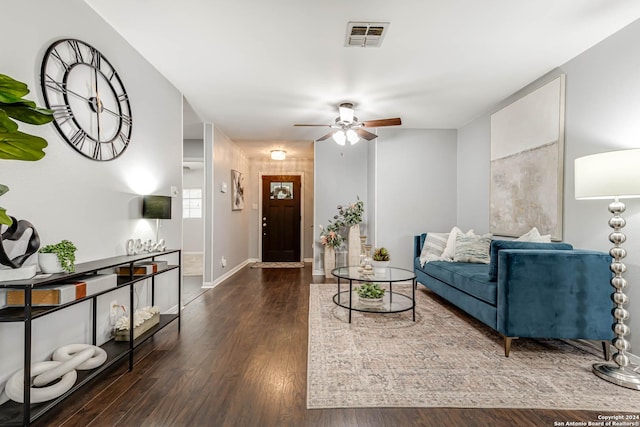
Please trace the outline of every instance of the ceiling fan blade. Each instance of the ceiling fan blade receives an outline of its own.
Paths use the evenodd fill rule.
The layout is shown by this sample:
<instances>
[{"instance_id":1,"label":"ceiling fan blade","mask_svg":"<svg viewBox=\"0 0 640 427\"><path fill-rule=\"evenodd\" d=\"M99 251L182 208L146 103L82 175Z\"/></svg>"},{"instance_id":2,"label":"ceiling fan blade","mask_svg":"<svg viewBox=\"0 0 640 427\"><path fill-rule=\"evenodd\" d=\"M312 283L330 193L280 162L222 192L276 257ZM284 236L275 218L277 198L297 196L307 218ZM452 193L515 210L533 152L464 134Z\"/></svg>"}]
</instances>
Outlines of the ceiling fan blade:
<instances>
[{"instance_id":1,"label":"ceiling fan blade","mask_svg":"<svg viewBox=\"0 0 640 427\"><path fill-rule=\"evenodd\" d=\"M371 120L360 122L366 127L377 127L392 126L401 125L401 118L389 118L387 119Z\"/></svg>"},{"instance_id":2,"label":"ceiling fan blade","mask_svg":"<svg viewBox=\"0 0 640 427\"><path fill-rule=\"evenodd\" d=\"M327 134L315 140L316 141L323 141L331 137L337 131L332 131Z\"/></svg>"},{"instance_id":3,"label":"ceiling fan blade","mask_svg":"<svg viewBox=\"0 0 640 427\"><path fill-rule=\"evenodd\" d=\"M366 141L370 141L378 137L377 136L377 135L360 128L354 130L361 138L368 140Z\"/></svg>"},{"instance_id":4,"label":"ceiling fan blade","mask_svg":"<svg viewBox=\"0 0 640 427\"><path fill-rule=\"evenodd\" d=\"M307 126L324 127L330 127L333 125L321 124L294 124L294 126Z\"/></svg>"}]
</instances>

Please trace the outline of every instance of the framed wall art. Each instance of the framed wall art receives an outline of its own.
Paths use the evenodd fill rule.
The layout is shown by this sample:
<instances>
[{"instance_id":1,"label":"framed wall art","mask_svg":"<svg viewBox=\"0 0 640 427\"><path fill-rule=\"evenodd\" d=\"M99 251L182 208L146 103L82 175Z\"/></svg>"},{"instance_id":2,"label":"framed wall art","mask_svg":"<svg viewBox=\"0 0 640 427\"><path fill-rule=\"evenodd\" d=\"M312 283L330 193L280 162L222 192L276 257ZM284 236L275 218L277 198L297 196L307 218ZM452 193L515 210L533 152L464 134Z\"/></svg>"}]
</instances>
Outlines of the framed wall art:
<instances>
[{"instance_id":1,"label":"framed wall art","mask_svg":"<svg viewBox=\"0 0 640 427\"><path fill-rule=\"evenodd\" d=\"M563 232L563 194L565 78L564 74L491 115L490 214L490 231L496 235L517 237L525 233L533 227L537 227L541 234L550 234L552 240L562 240Z\"/></svg>"},{"instance_id":2,"label":"framed wall art","mask_svg":"<svg viewBox=\"0 0 640 427\"><path fill-rule=\"evenodd\" d=\"M244 207L244 177L242 173L235 170L231 170L232 190L232 210L242 210Z\"/></svg>"}]
</instances>

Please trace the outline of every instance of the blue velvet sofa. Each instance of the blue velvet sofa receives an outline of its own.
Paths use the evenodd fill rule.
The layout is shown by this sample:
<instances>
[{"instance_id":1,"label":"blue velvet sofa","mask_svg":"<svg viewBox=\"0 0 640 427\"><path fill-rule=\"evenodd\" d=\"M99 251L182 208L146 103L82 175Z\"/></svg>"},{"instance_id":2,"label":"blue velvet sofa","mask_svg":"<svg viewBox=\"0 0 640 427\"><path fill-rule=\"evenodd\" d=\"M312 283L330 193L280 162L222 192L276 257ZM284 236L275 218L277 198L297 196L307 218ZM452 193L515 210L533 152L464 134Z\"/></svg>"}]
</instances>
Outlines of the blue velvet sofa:
<instances>
[{"instance_id":1,"label":"blue velvet sofa","mask_svg":"<svg viewBox=\"0 0 640 427\"><path fill-rule=\"evenodd\" d=\"M414 269L418 282L440 296L501 334L504 338L505 356L509 356L512 340L518 338L582 339L602 341L605 359L609 359L609 341L613 336L611 311L614 306L610 297L612 289L609 283L612 274L609 268L612 259L607 253L575 249L568 243L539 243L498 240L491 241L490 264L432 261L421 266L419 257L427 234L414 236Z\"/></svg>"}]
</instances>

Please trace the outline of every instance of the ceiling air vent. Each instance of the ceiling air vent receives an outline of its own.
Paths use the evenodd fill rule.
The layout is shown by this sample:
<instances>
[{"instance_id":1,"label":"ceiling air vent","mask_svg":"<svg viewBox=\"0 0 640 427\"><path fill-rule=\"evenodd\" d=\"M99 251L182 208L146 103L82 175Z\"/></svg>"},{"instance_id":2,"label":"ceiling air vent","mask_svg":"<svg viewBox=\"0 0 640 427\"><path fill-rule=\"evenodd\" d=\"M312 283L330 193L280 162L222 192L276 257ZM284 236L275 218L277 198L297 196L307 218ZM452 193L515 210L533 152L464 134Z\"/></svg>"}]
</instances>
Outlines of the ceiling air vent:
<instances>
[{"instance_id":1,"label":"ceiling air vent","mask_svg":"<svg viewBox=\"0 0 640 427\"><path fill-rule=\"evenodd\" d=\"M345 47L380 47L380 46L389 26L390 22L357 22L351 21L348 22L347 33L345 43Z\"/></svg>"}]
</instances>

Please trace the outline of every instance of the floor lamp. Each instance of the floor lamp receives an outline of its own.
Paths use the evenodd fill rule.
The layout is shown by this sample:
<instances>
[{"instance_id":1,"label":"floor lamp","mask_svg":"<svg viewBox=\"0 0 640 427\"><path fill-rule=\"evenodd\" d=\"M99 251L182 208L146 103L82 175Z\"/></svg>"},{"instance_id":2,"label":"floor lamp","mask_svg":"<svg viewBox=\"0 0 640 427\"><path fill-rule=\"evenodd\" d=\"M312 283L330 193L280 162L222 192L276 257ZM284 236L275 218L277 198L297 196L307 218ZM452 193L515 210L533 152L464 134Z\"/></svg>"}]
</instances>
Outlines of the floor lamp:
<instances>
[{"instance_id":1,"label":"floor lamp","mask_svg":"<svg viewBox=\"0 0 640 427\"><path fill-rule=\"evenodd\" d=\"M629 303L629 298L624 292L629 283L622 277L627 268L622 261L627 252L621 247L627 238L621 231L627 222L620 216L625 210L625 204L619 199L640 197L640 148L601 153L575 159L575 199L614 199L609 205L609 210L612 215L608 225L613 229L608 238L614 245L609 252L613 259L610 268L613 274L611 285L615 290L611 297L616 306L612 311L614 321L612 328L616 337L611 341L617 351L613 357L615 364L603 363L593 364L593 371L597 376L610 382L628 388L640 390L640 367L633 368L625 352L632 350L630 344L625 337L630 334L630 327L623 322L629 318L629 313L623 306Z\"/></svg>"}]
</instances>

